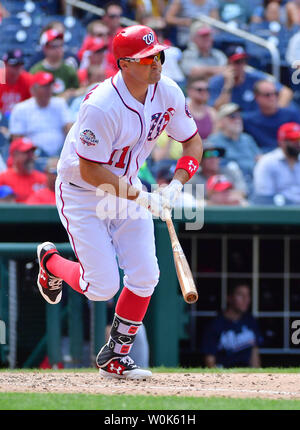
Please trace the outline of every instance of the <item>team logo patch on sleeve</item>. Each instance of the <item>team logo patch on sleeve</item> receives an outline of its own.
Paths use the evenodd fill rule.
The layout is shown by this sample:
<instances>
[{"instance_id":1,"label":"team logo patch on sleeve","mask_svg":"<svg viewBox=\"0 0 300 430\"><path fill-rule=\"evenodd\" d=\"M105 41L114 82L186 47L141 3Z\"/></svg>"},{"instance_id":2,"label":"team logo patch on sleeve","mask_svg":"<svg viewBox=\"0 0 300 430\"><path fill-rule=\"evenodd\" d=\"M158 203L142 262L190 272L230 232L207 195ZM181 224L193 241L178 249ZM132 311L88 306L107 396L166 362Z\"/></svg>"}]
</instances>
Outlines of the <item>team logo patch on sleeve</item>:
<instances>
[{"instance_id":1,"label":"team logo patch on sleeve","mask_svg":"<svg viewBox=\"0 0 300 430\"><path fill-rule=\"evenodd\" d=\"M91 130L87 129L80 133L80 139L83 144L89 146L94 146L99 143L99 141Z\"/></svg>"}]
</instances>

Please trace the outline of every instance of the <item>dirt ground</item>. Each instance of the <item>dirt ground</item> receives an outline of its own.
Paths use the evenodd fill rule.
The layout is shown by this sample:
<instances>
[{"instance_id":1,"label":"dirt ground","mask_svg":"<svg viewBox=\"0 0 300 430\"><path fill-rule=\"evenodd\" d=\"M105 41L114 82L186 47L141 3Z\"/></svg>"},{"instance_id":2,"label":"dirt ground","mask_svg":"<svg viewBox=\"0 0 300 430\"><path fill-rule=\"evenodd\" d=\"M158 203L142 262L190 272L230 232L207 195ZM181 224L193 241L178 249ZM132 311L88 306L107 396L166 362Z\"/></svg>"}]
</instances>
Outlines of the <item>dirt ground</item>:
<instances>
[{"instance_id":1,"label":"dirt ground","mask_svg":"<svg viewBox=\"0 0 300 430\"><path fill-rule=\"evenodd\" d=\"M257 373L242 373L238 374L232 373L172 373L168 374L156 373L149 381L128 381L102 378L98 373L92 372L76 373L60 371L58 372L6 372L0 373L0 392L33 392L66 393L113 394L145 395L164 396L168 395L179 396L211 397L210 396L239 398L252 397L279 399L300 399L300 374L290 373L285 374Z\"/></svg>"}]
</instances>

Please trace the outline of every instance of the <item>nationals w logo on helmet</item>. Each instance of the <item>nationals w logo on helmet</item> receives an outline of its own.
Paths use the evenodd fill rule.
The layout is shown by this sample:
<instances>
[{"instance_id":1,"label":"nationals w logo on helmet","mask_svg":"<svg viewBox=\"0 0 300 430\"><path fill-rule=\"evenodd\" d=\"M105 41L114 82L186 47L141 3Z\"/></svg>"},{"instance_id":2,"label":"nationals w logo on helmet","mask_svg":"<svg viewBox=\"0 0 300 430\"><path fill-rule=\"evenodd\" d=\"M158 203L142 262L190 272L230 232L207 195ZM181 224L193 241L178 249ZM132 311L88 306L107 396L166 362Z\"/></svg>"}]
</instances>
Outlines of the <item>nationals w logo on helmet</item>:
<instances>
[{"instance_id":1,"label":"nationals w logo on helmet","mask_svg":"<svg viewBox=\"0 0 300 430\"><path fill-rule=\"evenodd\" d=\"M149 45L153 43L155 39L154 36L153 32L151 32L149 33L145 35L144 35L142 39L144 40L147 45Z\"/></svg>"}]
</instances>

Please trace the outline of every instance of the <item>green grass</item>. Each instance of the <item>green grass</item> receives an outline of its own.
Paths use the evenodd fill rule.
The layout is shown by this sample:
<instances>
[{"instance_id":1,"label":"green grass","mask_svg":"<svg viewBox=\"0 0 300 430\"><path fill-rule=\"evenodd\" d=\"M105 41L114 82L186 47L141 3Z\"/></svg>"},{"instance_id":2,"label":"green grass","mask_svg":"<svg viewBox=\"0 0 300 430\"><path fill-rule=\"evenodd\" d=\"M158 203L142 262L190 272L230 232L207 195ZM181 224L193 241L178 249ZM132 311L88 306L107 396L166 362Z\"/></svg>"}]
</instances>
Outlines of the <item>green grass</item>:
<instances>
[{"instance_id":1,"label":"green grass","mask_svg":"<svg viewBox=\"0 0 300 430\"><path fill-rule=\"evenodd\" d=\"M111 395L108 396L102 395L80 394L30 393L0 393L0 410L300 410L300 400L273 400L253 398L245 399L235 399L212 397L204 398L161 396L145 396Z\"/></svg>"},{"instance_id":2,"label":"green grass","mask_svg":"<svg viewBox=\"0 0 300 430\"><path fill-rule=\"evenodd\" d=\"M80 394L46 393L10 393L0 393L0 410L144 410L262 410L300 410L300 400L271 399L249 398L238 399L222 397L177 397L173 396L117 395ZM300 368L274 368L252 369L247 368L233 369L176 368L157 367L159 368L152 368L153 373L172 373L176 372L183 373L247 373L299 373ZM32 372L46 373L53 372L67 372L71 373L80 372L93 372L98 373L98 369L88 368L81 368L79 369L65 369L59 370L49 369L45 370L39 369L0 369L0 373L9 372L23 372L27 373Z\"/></svg>"}]
</instances>

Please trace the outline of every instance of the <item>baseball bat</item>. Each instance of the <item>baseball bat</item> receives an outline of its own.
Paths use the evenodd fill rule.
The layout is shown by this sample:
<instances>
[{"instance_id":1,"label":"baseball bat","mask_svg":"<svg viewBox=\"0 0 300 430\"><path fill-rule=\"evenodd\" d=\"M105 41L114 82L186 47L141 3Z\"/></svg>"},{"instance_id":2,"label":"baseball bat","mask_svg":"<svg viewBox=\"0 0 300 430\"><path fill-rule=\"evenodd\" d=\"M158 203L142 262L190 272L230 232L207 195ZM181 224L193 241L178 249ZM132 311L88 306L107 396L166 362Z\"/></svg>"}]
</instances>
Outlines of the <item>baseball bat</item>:
<instances>
[{"instance_id":1,"label":"baseball bat","mask_svg":"<svg viewBox=\"0 0 300 430\"><path fill-rule=\"evenodd\" d=\"M178 279L181 289L183 297L186 303L191 304L195 303L198 299L198 294L190 268L180 243L177 236L171 216L170 211L166 209L165 214L165 219L167 226L170 238L172 248L173 252L174 262Z\"/></svg>"}]
</instances>

